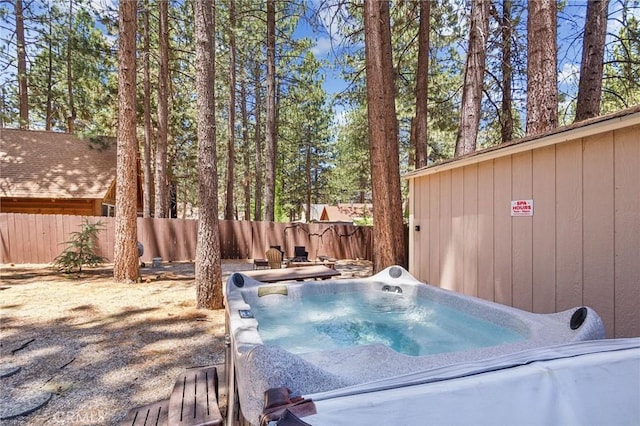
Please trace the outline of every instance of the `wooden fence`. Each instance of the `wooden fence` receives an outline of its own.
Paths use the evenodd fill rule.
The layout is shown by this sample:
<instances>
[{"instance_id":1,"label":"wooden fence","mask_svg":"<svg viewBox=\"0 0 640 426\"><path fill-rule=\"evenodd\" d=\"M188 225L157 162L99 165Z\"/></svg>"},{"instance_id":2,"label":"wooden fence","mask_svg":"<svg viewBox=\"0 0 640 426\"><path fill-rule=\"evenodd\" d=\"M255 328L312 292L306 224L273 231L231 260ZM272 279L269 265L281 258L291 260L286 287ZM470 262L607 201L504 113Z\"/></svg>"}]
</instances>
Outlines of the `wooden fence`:
<instances>
[{"instance_id":1,"label":"wooden fence","mask_svg":"<svg viewBox=\"0 0 640 426\"><path fill-rule=\"evenodd\" d=\"M272 245L280 245L286 256L293 256L294 246L305 246L311 259L322 255L338 259L372 259L372 228L340 224L328 224L282 223L221 220L219 226L222 259L239 259L264 258L265 251ZM70 240L72 232L80 231L84 220L94 223L101 221L104 229L99 233L96 253L112 261L115 236L115 217L90 217L63 215L40 215L9 213L0 213L0 263L50 263L66 247L65 242ZM195 260L198 221L194 220L175 219L137 218L137 238L144 246L143 261L150 261L155 257L161 257L165 261L186 261Z\"/></svg>"}]
</instances>

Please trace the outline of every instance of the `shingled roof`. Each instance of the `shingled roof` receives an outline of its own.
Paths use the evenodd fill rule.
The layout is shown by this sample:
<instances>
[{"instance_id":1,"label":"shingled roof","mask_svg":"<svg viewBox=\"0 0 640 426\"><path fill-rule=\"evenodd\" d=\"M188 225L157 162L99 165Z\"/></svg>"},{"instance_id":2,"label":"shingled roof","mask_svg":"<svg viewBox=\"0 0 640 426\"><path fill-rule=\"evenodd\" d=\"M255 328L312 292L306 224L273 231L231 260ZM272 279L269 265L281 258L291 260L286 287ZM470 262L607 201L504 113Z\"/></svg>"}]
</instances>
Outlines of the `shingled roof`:
<instances>
[{"instance_id":1,"label":"shingled roof","mask_svg":"<svg viewBox=\"0 0 640 426\"><path fill-rule=\"evenodd\" d=\"M83 139L69 134L41 131L32 131L0 128L0 197L49 198L102 199L108 191L116 176L116 143L114 138Z\"/></svg>"}]
</instances>

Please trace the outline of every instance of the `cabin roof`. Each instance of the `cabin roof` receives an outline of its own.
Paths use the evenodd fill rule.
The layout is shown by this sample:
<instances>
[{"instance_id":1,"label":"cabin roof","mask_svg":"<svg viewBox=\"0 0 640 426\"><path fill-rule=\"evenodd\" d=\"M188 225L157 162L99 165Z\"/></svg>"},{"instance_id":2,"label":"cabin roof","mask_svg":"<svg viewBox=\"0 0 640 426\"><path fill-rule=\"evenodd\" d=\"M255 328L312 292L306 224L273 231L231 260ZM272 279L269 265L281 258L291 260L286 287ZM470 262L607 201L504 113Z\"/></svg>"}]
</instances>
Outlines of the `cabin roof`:
<instances>
[{"instance_id":1,"label":"cabin roof","mask_svg":"<svg viewBox=\"0 0 640 426\"><path fill-rule=\"evenodd\" d=\"M0 132L0 196L7 197L64 199L69 198L103 199L116 177L117 148L115 138L102 137L94 138L82 138L70 134L53 132L10 129L2 128Z\"/></svg>"}]
</instances>

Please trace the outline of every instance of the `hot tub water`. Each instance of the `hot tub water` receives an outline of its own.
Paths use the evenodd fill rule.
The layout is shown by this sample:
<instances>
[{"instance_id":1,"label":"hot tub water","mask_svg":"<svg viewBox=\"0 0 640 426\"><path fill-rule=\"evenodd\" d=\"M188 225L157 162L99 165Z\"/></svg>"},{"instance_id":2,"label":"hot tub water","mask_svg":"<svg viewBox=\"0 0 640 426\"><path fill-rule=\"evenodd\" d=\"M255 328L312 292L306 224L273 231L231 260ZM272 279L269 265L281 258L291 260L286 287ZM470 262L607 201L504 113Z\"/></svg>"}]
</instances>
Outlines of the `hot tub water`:
<instances>
[{"instance_id":1,"label":"hot tub water","mask_svg":"<svg viewBox=\"0 0 640 426\"><path fill-rule=\"evenodd\" d=\"M334 294L313 294L300 299L279 295L269 295L250 302L252 312L259 324L259 333L264 343L280 346L288 351L296 354L364 345L382 344L402 354L416 356L452 352L516 342L526 338L513 330L473 316L469 314L426 299L417 304L415 298L403 294L380 292L366 294L359 292L344 292L338 297Z\"/></svg>"}]
</instances>

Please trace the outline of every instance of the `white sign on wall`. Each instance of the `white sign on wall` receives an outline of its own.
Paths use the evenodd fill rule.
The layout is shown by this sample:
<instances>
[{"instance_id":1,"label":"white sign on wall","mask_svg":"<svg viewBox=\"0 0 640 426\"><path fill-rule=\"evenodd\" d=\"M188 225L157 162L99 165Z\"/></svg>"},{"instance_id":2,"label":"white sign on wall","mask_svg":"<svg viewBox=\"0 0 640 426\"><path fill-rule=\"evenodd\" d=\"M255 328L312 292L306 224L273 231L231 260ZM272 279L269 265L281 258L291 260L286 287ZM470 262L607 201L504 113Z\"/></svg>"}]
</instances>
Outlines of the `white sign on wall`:
<instances>
[{"instance_id":1,"label":"white sign on wall","mask_svg":"<svg viewBox=\"0 0 640 426\"><path fill-rule=\"evenodd\" d=\"M512 200L511 203L511 217L518 216L533 216L533 200Z\"/></svg>"}]
</instances>

